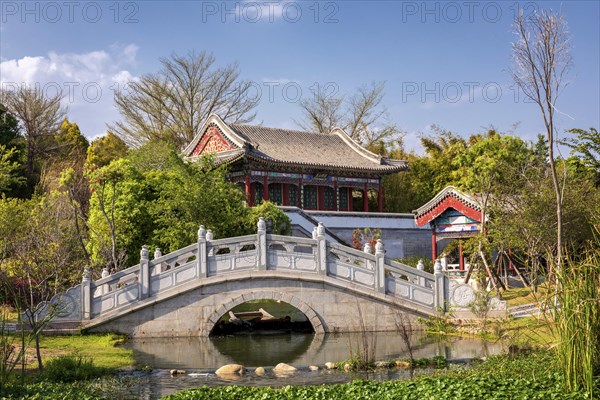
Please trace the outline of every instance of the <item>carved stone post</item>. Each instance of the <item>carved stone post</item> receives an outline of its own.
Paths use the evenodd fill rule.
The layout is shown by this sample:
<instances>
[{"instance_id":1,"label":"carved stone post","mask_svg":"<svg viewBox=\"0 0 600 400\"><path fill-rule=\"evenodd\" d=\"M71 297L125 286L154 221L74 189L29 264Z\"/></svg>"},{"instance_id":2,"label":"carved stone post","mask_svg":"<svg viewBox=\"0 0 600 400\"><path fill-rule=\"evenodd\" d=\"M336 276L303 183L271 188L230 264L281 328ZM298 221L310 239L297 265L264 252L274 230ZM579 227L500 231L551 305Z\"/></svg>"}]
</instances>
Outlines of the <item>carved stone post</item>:
<instances>
[{"instance_id":1,"label":"carved stone post","mask_svg":"<svg viewBox=\"0 0 600 400\"><path fill-rule=\"evenodd\" d=\"M422 271L424 271L424 264L422 260L420 258L417 265L417 270ZM416 282L419 286L424 287L425 285L425 278L421 277L418 277L417 282Z\"/></svg>"},{"instance_id":2,"label":"carved stone post","mask_svg":"<svg viewBox=\"0 0 600 400\"><path fill-rule=\"evenodd\" d=\"M141 300L147 298L149 294L149 253L148 249L145 244L140 251L140 268L138 280L139 288L138 298Z\"/></svg>"},{"instance_id":3,"label":"carved stone post","mask_svg":"<svg viewBox=\"0 0 600 400\"><path fill-rule=\"evenodd\" d=\"M83 274L81 286L81 316L82 320L87 320L91 319L91 278L90 274L89 269L85 268Z\"/></svg>"},{"instance_id":4,"label":"carved stone post","mask_svg":"<svg viewBox=\"0 0 600 400\"><path fill-rule=\"evenodd\" d=\"M442 265L439 259L436 259L434 266L434 278L435 282L434 291L434 303L435 307L441 310L446 310L446 306L448 294L448 279L444 273L442 269Z\"/></svg>"},{"instance_id":5,"label":"carved stone post","mask_svg":"<svg viewBox=\"0 0 600 400\"><path fill-rule=\"evenodd\" d=\"M103 279L109 277L110 275L109 269L106 267L102 269L101 278ZM102 285L102 294L105 294L109 292L110 290L109 284L106 283Z\"/></svg>"},{"instance_id":6,"label":"carved stone post","mask_svg":"<svg viewBox=\"0 0 600 400\"><path fill-rule=\"evenodd\" d=\"M212 241L213 239L213 231L210 229L208 229L206 233L206 240L208 241Z\"/></svg>"},{"instance_id":7,"label":"carved stone post","mask_svg":"<svg viewBox=\"0 0 600 400\"><path fill-rule=\"evenodd\" d=\"M313 228L312 235L312 239L315 240L317 240L317 226L316 226L314 227Z\"/></svg>"},{"instance_id":8,"label":"carved stone post","mask_svg":"<svg viewBox=\"0 0 600 400\"><path fill-rule=\"evenodd\" d=\"M160 274L162 271L162 263L160 263L154 265L154 273L156 274ZM162 255L160 248L156 247L158 248L155 248L154 256L153 260L155 260L163 256Z\"/></svg>"},{"instance_id":9,"label":"carved stone post","mask_svg":"<svg viewBox=\"0 0 600 400\"><path fill-rule=\"evenodd\" d=\"M208 276L207 253L207 233L205 227L201 225L198 231L198 237L197 260L197 275L200 279Z\"/></svg>"},{"instance_id":10,"label":"carved stone post","mask_svg":"<svg viewBox=\"0 0 600 400\"><path fill-rule=\"evenodd\" d=\"M385 268L384 255L385 255L383 241L378 238L375 248L376 266L375 271L375 275L376 291L385 294L386 292Z\"/></svg>"},{"instance_id":11,"label":"carved stone post","mask_svg":"<svg viewBox=\"0 0 600 400\"><path fill-rule=\"evenodd\" d=\"M322 275L327 275L327 255L326 251L327 243L325 236L325 228L322 222L319 222L317 229L317 255L316 260L318 273Z\"/></svg>"},{"instance_id":12,"label":"carved stone post","mask_svg":"<svg viewBox=\"0 0 600 400\"><path fill-rule=\"evenodd\" d=\"M366 242L363 249L364 253L371 254L372 252L371 244L367 242L367 244Z\"/></svg>"},{"instance_id":13,"label":"carved stone post","mask_svg":"<svg viewBox=\"0 0 600 400\"><path fill-rule=\"evenodd\" d=\"M267 237L266 228L266 223L263 217L259 217L259 220L257 224L257 270L267 270L267 248L266 235Z\"/></svg>"}]
</instances>

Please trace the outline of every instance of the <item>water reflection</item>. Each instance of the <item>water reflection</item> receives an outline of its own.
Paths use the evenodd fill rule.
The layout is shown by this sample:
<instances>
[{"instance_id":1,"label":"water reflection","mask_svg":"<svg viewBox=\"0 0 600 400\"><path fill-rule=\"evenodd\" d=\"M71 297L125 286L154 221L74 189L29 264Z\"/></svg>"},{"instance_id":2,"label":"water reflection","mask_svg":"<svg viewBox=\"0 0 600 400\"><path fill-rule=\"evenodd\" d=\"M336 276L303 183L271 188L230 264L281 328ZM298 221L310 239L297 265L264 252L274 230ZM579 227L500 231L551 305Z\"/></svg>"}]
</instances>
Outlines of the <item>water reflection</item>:
<instances>
[{"instance_id":1,"label":"water reflection","mask_svg":"<svg viewBox=\"0 0 600 400\"><path fill-rule=\"evenodd\" d=\"M156 370L149 376L145 376L132 385L123 387L122 391L109 397L153 400L185 389L204 386L243 385L260 386L313 385L343 383L358 379L387 380L409 378L411 372L400 369L379 370L374 372L346 373L330 370L309 371L307 367L313 364L321 366L327 361L339 361L349 358L350 352L359 350L362 343L368 343L375 360L388 360L408 357L408 349L398 333L373 333L365 342L361 334L330 334L326 335L306 334L249 335L205 338L160 338L132 340L125 345L134 351L136 365L148 365ZM472 338L449 337L445 338L427 336L421 332L413 333L410 343L414 358L430 358L439 354L450 360L477 358L499 353L501 345ZM234 381L218 377L214 373L215 369L227 363L240 363L252 369L259 366L268 367L266 376L260 377L251 372ZM285 362L301 369L292 375L280 377L268 370L279 362ZM175 368L187 370L188 375L172 377L167 370Z\"/></svg>"},{"instance_id":2,"label":"water reflection","mask_svg":"<svg viewBox=\"0 0 600 400\"><path fill-rule=\"evenodd\" d=\"M306 367L312 364L321 365L329 361L339 361L349 358L351 352L358 352L367 342L375 359L384 360L408 357L408 347L397 333L377 332L365 340L358 333L321 335L313 334L257 334L204 338L159 338L132 340L126 346L133 349L136 365L148 365L156 369L169 369L173 368L203 371L210 371L229 363L238 363L250 367L268 367L284 362L299 367ZM467 359L500 353L500 345L473 338L450 337L444 338L429 336L417 331L411 338L411 345L415 358L430 357L441 355L448 359Z\"/></svg>"}]
</instances>

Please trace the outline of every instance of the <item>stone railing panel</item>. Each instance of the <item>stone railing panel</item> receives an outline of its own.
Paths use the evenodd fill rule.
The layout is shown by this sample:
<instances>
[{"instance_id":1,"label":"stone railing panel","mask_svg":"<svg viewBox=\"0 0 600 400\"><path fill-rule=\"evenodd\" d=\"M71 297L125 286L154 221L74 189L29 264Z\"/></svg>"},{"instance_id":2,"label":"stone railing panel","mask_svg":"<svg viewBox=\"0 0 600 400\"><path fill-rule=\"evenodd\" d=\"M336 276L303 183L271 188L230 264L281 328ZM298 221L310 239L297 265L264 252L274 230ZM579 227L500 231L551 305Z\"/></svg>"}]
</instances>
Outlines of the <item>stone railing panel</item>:
<instances>
[{"instance_id":1,"label":"stone railing panel","mask_svg":"<svg viewBox=\"0 0 600 400\"><path fill-rule=\"evenodd\" d=\"M308 240L304 243L299 243L291 241L285 237L280 237L276 239L273 235L268 235L267 244L268 269L277 270L295 270L307 272L316 272L317 268L315 260L316 243L312 240Z\"/></svg>"},{"instance_id":2,"label":"stone railing panel","mask_svg":"<svg viewBox=\"0 0 600 400\"><path fill-rule=\"evenodd\" d=\"M327 256L327 271L329 276L344 280L371 288L375 288L375 256L354 249L346 248L331 243Z\"/></svg>"},{"instance_id":3,"label":"stone railing panel","mask_svg":"<svg viewBox=\"0 0 600 400\"><path fill-rule=\"evenodd\" d=\"M138 282L139 276L140 264L115 273L105 278L100 279L92 283L92 298L96 298L100 297L104 294L111 292Z\"/></svg>"},{"instance_id":4,"label":"stone railing panel","mask_svg":"<svg viewBox=\"0 0 600 400\"><path fill-rule=\"evenodd\" d=\"M97 298L93 298L91 306L92 317L94 317L115 309L134 303L138 300L139 292L139 286L135 284L131 284L113 291L112 291Z\"/></svg>"},{"instance_id":5,"label":"stone railing panel","mask_svg":"<svg viewBox=\"0 0 600 400\"><path fill-rule=\"evenodd\" d=\"M150 261L149 262L150 275L156 275L169 270L177 268L185 264L195 261L197 256L197 243L193 244L171 253L162 256Z\"/></svg>"},{"instance_id":6,"label":"stone railing panel","mask_svg":"<svg viewBox=\"0 0 600 400\"><path fill-rule=\"evenodd\" d=\"M386 292L392 295L404 298L406 299L426 306L433 307L434 303L434 295L433 290L422 287L414 284L409 281L391 275L387 275L386 278Z\"/></svg>"},{"instance_id":7,"label":"stone railing panel","mask_svg":"<svg viewBox=\"0 0 600 400\"><path fill-rule=\"evenodd\" d=\"M230 272L252 269L256 267L257 258L256 235L249 235L241 237L217 240L209 243L207 247L208 257L207 256L208 270L209 276Z\"/></svg>"}]
</instances>

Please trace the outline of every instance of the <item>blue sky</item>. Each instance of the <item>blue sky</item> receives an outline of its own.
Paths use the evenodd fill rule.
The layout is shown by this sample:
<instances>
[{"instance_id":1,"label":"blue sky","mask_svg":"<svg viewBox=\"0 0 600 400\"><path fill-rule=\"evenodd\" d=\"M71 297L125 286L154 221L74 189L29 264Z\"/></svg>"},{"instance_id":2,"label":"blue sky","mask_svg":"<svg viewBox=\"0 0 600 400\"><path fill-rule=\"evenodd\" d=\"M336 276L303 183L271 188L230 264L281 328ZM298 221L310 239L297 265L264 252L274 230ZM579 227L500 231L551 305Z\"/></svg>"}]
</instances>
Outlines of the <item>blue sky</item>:
<instances>
[{"instance_id":1,"label":"blue sky","mask_svg":"<svg viewBox=\"0 0 600 400\"><path fill-rule=\"evenodd\" d=\"M529 13L541 8L561 9L568 22L572 37L574 65L568 77L569 84L559 102L559 129L600 127L600 1L537 2L469 1L432 2L410 1L257 1L224 2L220 1L83 1L27 2L2 0L0 22L0 82L5 86L17 83L38 84L50 93L60 87L65 94L70 119L78 123L85 135L91 138L104 134L107 124L120 118L112 102L113 92L135 77L158 70L160 57L192 50L213 52L218 64L239 63L242 78L252 81L261 100L255 122L277 127L297 128L295 122L301 115L297 101L308 96L317 88L331 93L350 94L358 87L376 81L386 81L385 103L391 120L406 132L406 147L419 150L418 135L429 131L431 123L464 135L480 131L491 125L501 131L511 131L517 123L514 133L530 140L544 128L536 105L527 102L514 88L509 70L511 63L511 24L518 4Z\"/></svg>"}]
</instances>

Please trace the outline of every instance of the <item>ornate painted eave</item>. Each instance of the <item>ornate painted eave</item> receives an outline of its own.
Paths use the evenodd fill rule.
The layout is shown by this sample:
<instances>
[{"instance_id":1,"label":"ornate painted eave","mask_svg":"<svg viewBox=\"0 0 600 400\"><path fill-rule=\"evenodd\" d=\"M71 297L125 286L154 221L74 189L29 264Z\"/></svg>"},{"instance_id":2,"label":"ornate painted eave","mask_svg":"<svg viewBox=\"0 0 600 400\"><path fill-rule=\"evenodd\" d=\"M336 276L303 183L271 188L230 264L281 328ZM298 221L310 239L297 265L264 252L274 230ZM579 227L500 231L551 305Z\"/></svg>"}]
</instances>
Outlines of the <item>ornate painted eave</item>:
<instances>
[{"instance_id":1,"label":"ornate painted eave","mask_svg":"<svg viewBox=\"0 0 600 400\"><path fill-rule=\"evenodd\" d=\"M482 222L482 208L479 202L474 198L460 191L452 186L448 186L441 191L428 202L424 205L413 212L417 226L423 226L431 222L441 215L447 209L451 208L476 221Z\"/></svg>"}]
</instances>

